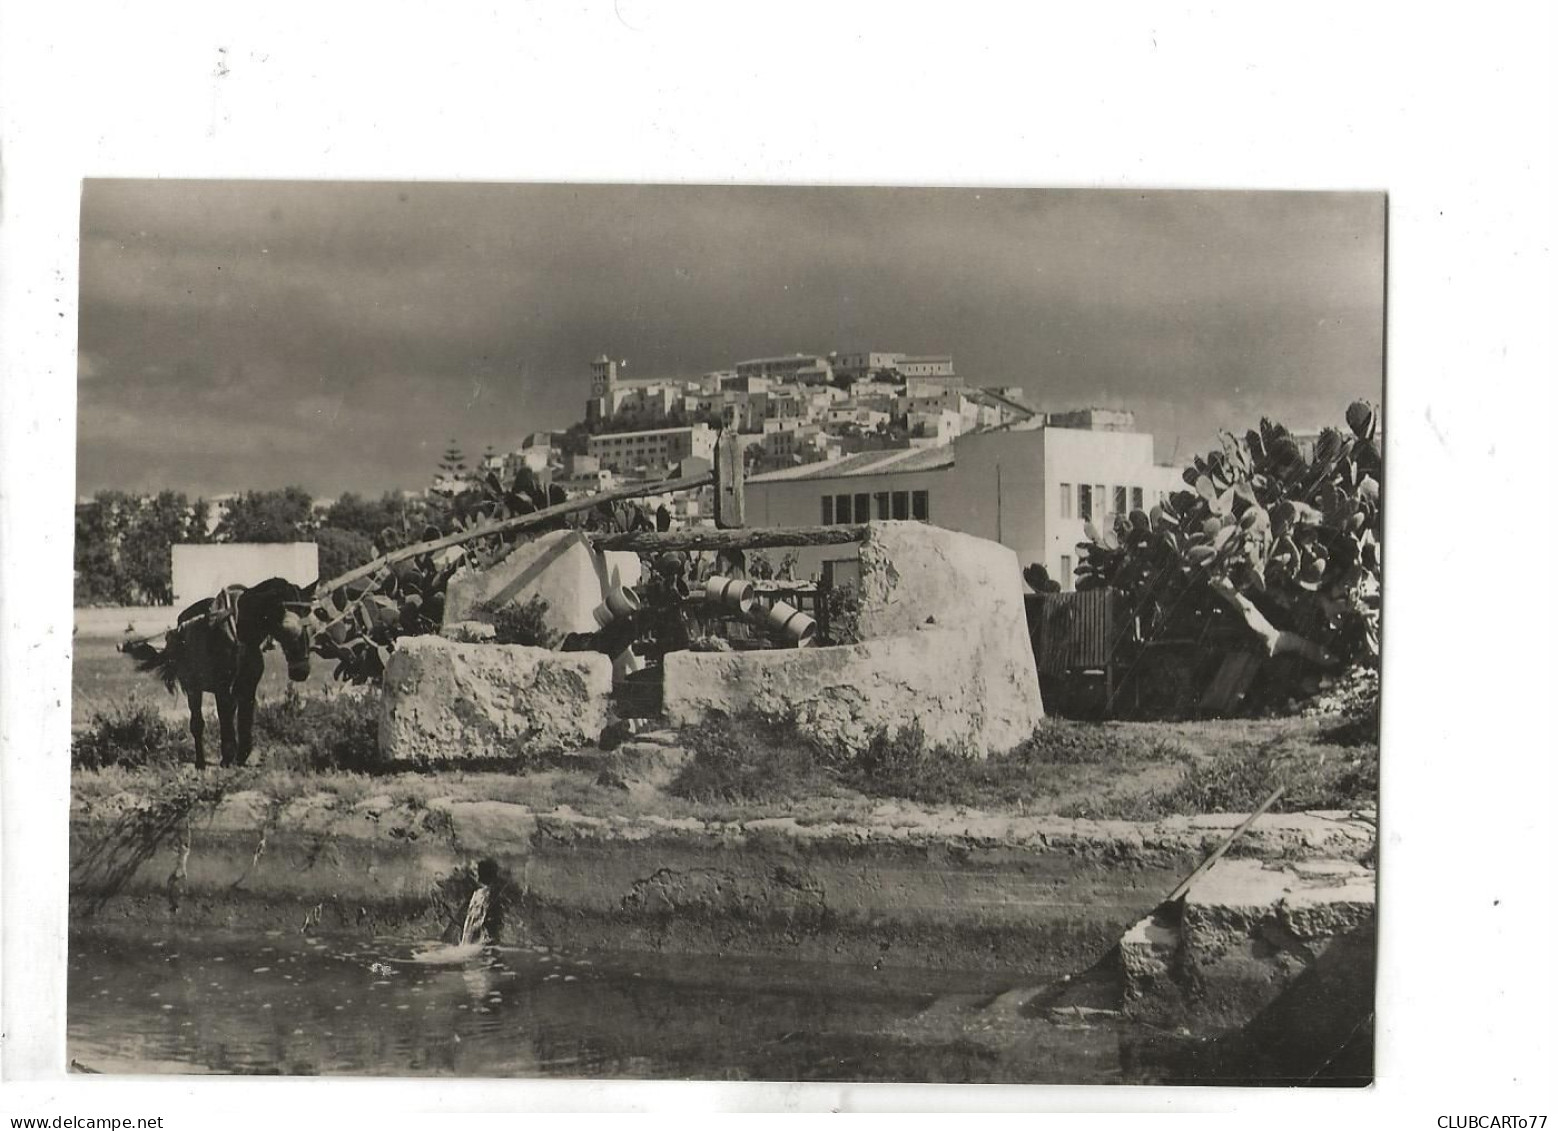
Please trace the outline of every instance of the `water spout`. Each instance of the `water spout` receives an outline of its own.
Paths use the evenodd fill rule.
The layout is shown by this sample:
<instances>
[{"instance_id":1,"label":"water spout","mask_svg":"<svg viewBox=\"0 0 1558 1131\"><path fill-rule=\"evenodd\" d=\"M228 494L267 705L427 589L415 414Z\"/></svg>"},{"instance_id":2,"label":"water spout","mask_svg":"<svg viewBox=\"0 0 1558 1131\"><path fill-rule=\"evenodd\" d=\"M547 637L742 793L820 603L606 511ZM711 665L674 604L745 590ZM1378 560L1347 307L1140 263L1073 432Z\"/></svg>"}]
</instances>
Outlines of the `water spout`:
<instances>
[{"instance_id":1,"label":"water spout","mask_svg":"<svg viewBox=\"0 0 1558 1131\"><path fill-rule=\"evenodd\" d=\"M470 898L462 930L460 941L462 947L486 942L485 926L489 908L490 896L490 887L484 884L477 887Z\"/></svg>"}]
</instances>

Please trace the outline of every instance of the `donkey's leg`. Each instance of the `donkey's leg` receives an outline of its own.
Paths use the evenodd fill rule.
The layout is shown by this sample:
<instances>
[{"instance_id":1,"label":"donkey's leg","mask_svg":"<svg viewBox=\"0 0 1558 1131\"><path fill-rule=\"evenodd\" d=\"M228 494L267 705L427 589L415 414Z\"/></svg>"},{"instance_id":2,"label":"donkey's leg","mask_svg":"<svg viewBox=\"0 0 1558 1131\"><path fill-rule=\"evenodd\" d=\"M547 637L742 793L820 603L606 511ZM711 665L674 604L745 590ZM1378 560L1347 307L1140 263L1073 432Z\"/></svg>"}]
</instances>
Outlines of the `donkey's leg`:
<instances>
[{"instance_id":1,"label":"donkey's leg","mask_svg":"<svg viewBox=\"0 0 1558 1131\"><path fill-rule=\"evenodd\" d=\"M199 770L204 770L206 763L203 742L204 725L203 710L203 694L200 690L185 691L190 713L189 729L195 746L195 767Z\"/></svg>"},{"instance_id":2,"label":"donkey's leg","mask_svg":"<svg viewBox=\"0 0 1558 1131\"><path fill-rule=\"evenodd\" d=\"M226 767L233 765L236 751L234 699L231 691L219 691L214 693L216 699L221 738L221 766Z\"/></svg>"},{"instance_id":3,"label":"donkey's leg","mask_svg":"<svg viewBox=\"0 0 1558 1131\"><path fill-rule=\"evenodd\" d=\"M234 683L233 692L236 704L237 730L237 765L246 765L252 750L252 730L259 684L263 676L264 666L263 654L257 649L251 653L247 652L240 657L238 673Z\"/></svg>"},{"instance_id":4,"label":"donkey's leg","mask_svg":"<svg viewBox=\"0 0 1558 1131\"><path fill-rule=\"evenodd\" d=\"M238 697L236 705L237 727L237 765L242 766L247 765L252 749L252 732L253 720L256 708L256 701L253 695Z\"/></svg>"}]
</instances>

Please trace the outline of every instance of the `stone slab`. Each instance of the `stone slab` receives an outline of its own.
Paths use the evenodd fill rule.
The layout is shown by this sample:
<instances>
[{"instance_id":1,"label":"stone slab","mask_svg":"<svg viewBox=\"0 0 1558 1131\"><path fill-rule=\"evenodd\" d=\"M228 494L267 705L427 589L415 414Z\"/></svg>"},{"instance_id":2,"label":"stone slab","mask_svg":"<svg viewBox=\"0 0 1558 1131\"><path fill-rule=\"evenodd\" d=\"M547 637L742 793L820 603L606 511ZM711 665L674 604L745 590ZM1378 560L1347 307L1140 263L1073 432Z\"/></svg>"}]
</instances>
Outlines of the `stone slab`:
<instances>
[{"instance_id":1,"label":"stone slab","mask_svg":"<svg viewBox=\"0 0 1558 1131\"><path fill-rule=\"evenodd\" d=\"M522 607L536 597L546 601L545 624L559 635L594 632L601 627L596 614L613 579L636 578L637 555L596 553L581 533L571 530L549 532L517 547L501 561L484 570L462 569L448 581L444 618L446 625L471 620L492 621L492 607Z\"/></svg>"},{"instance_id":2,"label":"stone slab","mask_svg":"<svg viewBox=\"0 0 1558 1131\"><path fill-rule=\"evenodd\" d=\"M591 745L605 724L611 684L611 660L603 654L588 652L561 653L518 645L464 644L432 636L404 638L391 657L385 674L379 736L381 752L391 760L447 760L513 757L578 749Z\"/></svg>"},{"instance_id":3,"label":"stone slab","mask_svg":"<svg viewBox=\"0 0 1558 1131\"><path fill-rule=\"evenodd\" d=\"M1044 714L1026 626L1018 562L1010 549L984 539L916 522L870 523L860 547L860 599L856 622L860 643L836 647L729 653L672 653L665 663L665 713L674 725L690 725L717 711L732 714L748 709L797 720L803 731L825 743L860 751L877 730L896 731L917 718L931 743L958 746L975 757L1009 749L1029 736Z\"/></svg>"},{"instance_id":4,"label":"stone slab","mask_svg":"<svg viewBox=\"0 0 1558 1131\"><path fill-rule=\"evenodd\" d=\"M1373 938L1377 881L1374 870L1351 860L1272 861L1225 859L1209 871L1188 893L1181 908L1161 908L1125 932L1120 945L1126 1015L1149 1023L1194 1021L1203 1028L1229 1030L1249 1023L1319 962L1333 946L1345 945L1361 953L1351 940Z\"/></svg>"},{"instance_id":5,"label":"stone slab","mask_svg":"<svg viewBox=\"0 0 1558 1131\"><path fill-rule=\"evenodd\" d=\"M776 718L793 718L802 733L828 746L859 752L878 731L895 732L918 720L930 744L956 747L975 757L1009 749L1029 736L1042 717L1037 693L1029 697L1027 682L999 661L989 662L986 635L978 629L923 626L901 636L835 647L732 653L670 653L665 660L664 710L667 717L676 726L692 725L717 712L734 715L750 709ZM1033 679L1031 655L1024 670Z\"/></svg>"}]
</instances>

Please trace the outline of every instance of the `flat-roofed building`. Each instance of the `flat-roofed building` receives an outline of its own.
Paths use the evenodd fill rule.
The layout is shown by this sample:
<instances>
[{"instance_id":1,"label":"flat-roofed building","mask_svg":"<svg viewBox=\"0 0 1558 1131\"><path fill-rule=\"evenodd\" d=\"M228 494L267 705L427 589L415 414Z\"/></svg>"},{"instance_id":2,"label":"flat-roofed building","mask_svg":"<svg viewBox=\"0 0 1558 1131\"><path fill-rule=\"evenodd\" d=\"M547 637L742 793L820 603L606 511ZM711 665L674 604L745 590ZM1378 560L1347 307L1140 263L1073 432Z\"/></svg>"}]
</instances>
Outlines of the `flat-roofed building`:
<instances>
[{"instance_id":1,"label":"flat-roofed building","mask_svg":"<svg viewBox=\"0 0 1558 1131\"><path fill-rule=\"evenodd\" d=\"M830 408L825 415L826 423L833 425L843 425L852 424L864 428L874 428L887 425L892 420L889 412L851 402L845 401Z\"/></svg>"},{"instance_id":2,"label":"flat-roofed building","mask_svg":"<svg viewBox=\"0 0 1558 1131\"><path fill-rule=\"evenodd\" d=\"M1131 411L1089 407L1082 409L1049 414L1048 422L1051 427L1098 431L1133 432L1135 427L1135 416Z\"/></svg>"},{"instance_id":3,"label":"flat-roofed building","mask_svg":"<svg viewBox=\"0 0 1558 1131\"><path fill-rule=\"evenodd\" d=\"M904 378L931 378L950 379L956 376L951 355L912 355L897 351L857 351L832 355L833 371L837 379L854 381L869 379L879 374L894 374Z\"/></svg>"},{"instance_id":4,"label":"flat-roofed building","mask_svg":"<svg viewBox=\"0 0 1558 1131\"><path fill-rule=\"evenodd\" d=\"M857 351L833 355L831 359L835 376L841 380L858 381L896 368L898 360L903 356L900 352L882 351Z\"/></svg>"},{"instance_id":5,"label":"flat-roofed building","mask_svg":"<svg viewBox=\"0 0 1558 1131\"><path fill-rule=\"evenodd\" d=\"M937 386L919 386L914 389L906 391L900 402L905 414L932 413L947 411L961 413L964 401L964 394L961 389Z\"/></svg>"},{"instance_id":6,"label":"flat-roofed building","mask_svg":"<svg viewBox=\"0 0 1558 1131\"><path fill-rule=\"evenodd\" d=\"M907 379L950 379L955 377L952 357L948 355L928 355L920 356L902 355L897 359L896 370Z\"/></svg>"},{"instance_id":7,"label":"flat-roofed building","mask_svg":"<svg viewBox=\"0 0 1558 1131\"><path fill-rule=\"evenodd\" d=\"M717 432L706 424L698 424L694 426L619 433L606 433L590 437L587 444L588 454L598 460L599 467L619 474L638 469L665 470L693 456L713 460Z\"/></svg>"},{"instance_id":8,"label":"flat-roofed building","mask_svg":"<svg viewBox=\"0 0 1558 1131\"><path fill-rule=\"evenodd\" d=\"M1047 423L1045 416L1021 400L1008 395L1006 390L986 388L964 388L963 395L977 406L975 414L978 427L1014 426L1024 428L1039 427Z\"/></svg>"},{"instance_id":9,"label":"flat-roofed building","mask_svg":"<svg viewBox=\"0 0 1558 1131\"><path fill-rule=\"evenodd\" d=\"M1102 525L1133 509L1150 509L1164 494L1183 485L1178 470L1154 464L1151 434L1040 427L963 435L944 446L864 453L755 475L746 481L746 521L757 526L798 526L901 519L925 521L1002 543L1015 551L1021 566L1039 562L1067 589L1073 589L1077 542L1085 540L1084 524L1089 518ZM801 576L820 576L827 562L854 560L854 545L799 548Z\"/></svg>"},{"instance_id":10,"label":"flat-roofed building","mask_svg":"<svg viewBox=\"0 0 1558 1131\"><path fill-rule=\"evenodd\" d=\"M906 419L912 446L925 446L950 443L964 432L962 412L948 408L944 408L938 411L910 413Z\"/></svg>"},{"instance_id":11,"label":"flat-roofed building","mask_svg":"<svg viewBox=\"0 0 1558 1131\"><path fill-rule=\"evenodd\" d=\"M761 426L766 430L770 422L794 422L806 419L808 406L804 397L794 390L777 389L768 391L762 402Z\"/></svg>"},{"instance_id":12,"label":"flat-roofed building","mask_svg":"<svg viewBox=\"0 0 1558 1131\"><path fill-rule=\"evenodd\" d=\"M787 356L752 359L738 363L736 368L737 378L763 378L779 383L819 384L830 380L833 372L831 363L826 356L811 354L797 354Z\"/></svg>"}]
</instances>

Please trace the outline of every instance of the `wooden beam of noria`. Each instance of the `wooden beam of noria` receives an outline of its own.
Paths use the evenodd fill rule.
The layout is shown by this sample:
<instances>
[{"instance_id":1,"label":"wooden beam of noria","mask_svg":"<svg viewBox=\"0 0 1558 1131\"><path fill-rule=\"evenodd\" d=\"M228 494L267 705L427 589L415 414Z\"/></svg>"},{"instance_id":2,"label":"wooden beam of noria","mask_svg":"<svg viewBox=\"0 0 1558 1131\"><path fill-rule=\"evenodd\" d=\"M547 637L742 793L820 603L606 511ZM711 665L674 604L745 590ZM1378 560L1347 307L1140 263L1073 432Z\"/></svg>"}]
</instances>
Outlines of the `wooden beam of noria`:
<instances>
[{"instance_id":1,"label":"wooden beam of noria","mask_svg":"<svg viewBox=\"0 0 1558 1131\"><path fill-rule=\"evenodd\" d=\"M864 540L869 529L867 524L801 527L721 529L697 527L665 532L592 533L586 534L595 549L657 553L661 552L815 546L857 543Z\"/></svg>"},{"instance_id":2,"label":"wooden beam of noria","mask_svg":"<svg viewBox=\"0 0 1558 1131\"><path fill-rule=\"evenodd\" d=\"M490 535L519 531L603 505L640 497L699 489L714 482L713 472L678 479L635 484L583 497L537 511L395 550L316 587L314 595L316 600L350 583L373 575L385 566Z\"/></svg>"}]
</instances>

